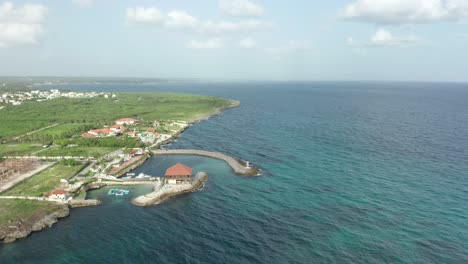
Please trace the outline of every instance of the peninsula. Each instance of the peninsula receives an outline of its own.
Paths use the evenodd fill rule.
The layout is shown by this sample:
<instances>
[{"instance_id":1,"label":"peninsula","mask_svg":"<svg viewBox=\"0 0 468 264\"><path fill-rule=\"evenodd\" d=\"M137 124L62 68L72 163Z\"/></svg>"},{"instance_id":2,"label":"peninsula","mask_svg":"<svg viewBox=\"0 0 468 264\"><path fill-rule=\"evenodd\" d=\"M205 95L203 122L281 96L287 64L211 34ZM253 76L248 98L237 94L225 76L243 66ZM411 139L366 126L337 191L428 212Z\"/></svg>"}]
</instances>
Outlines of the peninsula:
<instances>
[{"instance_id":1,"label":"peninsula","mask_svg":"<svg viewBox=\"0 0 468 264\"><path fill-rule=\"evenodd\" d=\"M169 181L152 179L132 180L118 178L144 162L150 155L167 154L191 154L208 156L225 160L237 174L254 175L259 171L249 167L248 163L230 157L223 154L192 150L167 151L157 149L162 145L174 139L193 123L221 113L225 109L239 106L239 102L215 97L185 94L155 93L82 93L66 91L50 90L51 91L0 92L0 178L0 240L11 242L30 233L52 225L60 218L68 215L71 207L98 205L99 201L86 199L86 190L109 185L153 184L155 192L146 197L153 197L139 205L156 204L171 196L200 188L207 179L207 175L201 172L182 185L171 190ZM138 204L138 198L132 202Z\"/></svg>"}]
</instances>

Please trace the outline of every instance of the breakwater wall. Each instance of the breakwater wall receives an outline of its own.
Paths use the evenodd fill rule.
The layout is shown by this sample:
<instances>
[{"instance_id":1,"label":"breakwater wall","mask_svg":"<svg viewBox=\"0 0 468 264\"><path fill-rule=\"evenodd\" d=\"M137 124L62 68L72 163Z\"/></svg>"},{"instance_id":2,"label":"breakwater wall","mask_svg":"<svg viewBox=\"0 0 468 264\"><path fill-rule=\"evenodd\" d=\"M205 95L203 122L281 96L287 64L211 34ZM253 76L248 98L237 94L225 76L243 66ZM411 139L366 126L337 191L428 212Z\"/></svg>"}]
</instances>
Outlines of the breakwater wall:
<instances>
[{"instance_id":1,"label":"breakwater wall","mask_svg":"<svg viewBox=\"0 0 468 264\"><path fill-rule=\"evenodd\" d=\"M184 184L165 184L162 182L156 186L154 191L148 194L140 196L132 200L132 203L139 206L147 206L159 204L165 201L171 197L181 194L195 191L203 187L204 182L208 181L208 175L204 172L199 172L194 178L192 183Z\"/></svg>"},{"instance_id":2,"label":"breakwater wall","mask_svg":"<svg viewBox=\"0 0 468 264\"><path fill-rule=\"evenodd\" d=\"M257 168L244 166L245 162L241 160L227 155L219 152L212 152L203 150L185 149L172 149L170 150L155 150L152 152L156 155L196 155L214 158L216 159L223 160L229 165L236 174L250 176L256 176L260 174L260 170Z\"/></svg>"}]
</instances>

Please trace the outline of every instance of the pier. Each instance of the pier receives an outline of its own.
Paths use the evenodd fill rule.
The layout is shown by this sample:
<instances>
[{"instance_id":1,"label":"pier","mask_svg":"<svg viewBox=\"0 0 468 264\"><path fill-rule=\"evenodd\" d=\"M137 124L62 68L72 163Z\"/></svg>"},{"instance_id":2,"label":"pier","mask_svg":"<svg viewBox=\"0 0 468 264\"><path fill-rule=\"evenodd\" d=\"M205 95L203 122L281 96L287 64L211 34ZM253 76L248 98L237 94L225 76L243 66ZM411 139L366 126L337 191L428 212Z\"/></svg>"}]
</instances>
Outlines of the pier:
<instances>
[{"instance_id":1,"label":"pier","mask_svg":"<svg viewBox=\"0 0 468 264\"><path fill-rule=\"evenodd\" d=\"M153 153L157 155L195 155L208 157L223 160L229 165L236 174L250 176L255 176L259 175L260 171L258 168L251 167L247 167L247 166L243 164L242 165L243 161L219 152L212 152L203 150L187 149L173 149L169 150L153 150Z\"/></svg>"}]
</instances>

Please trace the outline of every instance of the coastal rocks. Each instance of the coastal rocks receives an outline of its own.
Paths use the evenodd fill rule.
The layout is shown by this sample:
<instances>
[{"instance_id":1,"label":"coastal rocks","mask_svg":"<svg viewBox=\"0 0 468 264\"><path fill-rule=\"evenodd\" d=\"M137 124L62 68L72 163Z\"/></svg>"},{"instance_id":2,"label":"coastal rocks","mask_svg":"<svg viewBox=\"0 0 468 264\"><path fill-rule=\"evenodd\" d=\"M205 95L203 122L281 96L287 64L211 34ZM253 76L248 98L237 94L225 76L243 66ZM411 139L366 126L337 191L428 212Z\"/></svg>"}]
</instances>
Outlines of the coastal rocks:
<instances>
[{"instance_id":1,"label":"coastal rocks","mask_svg":"<svg viewBox=\"0 0 468 264\"><path fill-rule=\"evenodd\" d=\"M94 206L100 205L102 203L100 200L92 199L73 199L69 201L69 204L72 209L73 208L83 207Z\"/></svg>"},{"instance_id":2,"label":"coastal rocks","mask_svg":"<svg viewBox=\"0 0 468 264\"><path fill-rule=\"evenodd\" d=\"M169 198L173 196L198 190L203 187L204 183L208 180L208 175L204 172L200 172L195 175L192 184L162 184L156 187L152 193L140 196L132 200L132 203L138 206L147 206L159 204L163 202Z\"/></svg>"},{"instance_id":3,"label":"coastal rocks","mask_svg":"<svg viewBox=\"0 0 468 264\"><path fill-rule=\"evenodd\" d=\"M27 223L22 224L21 227L13 226L9 229L12 231L5 233L7 234L0 235L0 241L2 238L4 243L9 243L13 242L17 239L23 238L28 236L32 232L40 231L45 228L50 227L55 223L59 221L57 219L65 217L69 215L70 211L68 207L64 205L60 207L57 211L46 215L40 218L36 221L33 221L31 224Z\"/></svg>"}]
</instances>

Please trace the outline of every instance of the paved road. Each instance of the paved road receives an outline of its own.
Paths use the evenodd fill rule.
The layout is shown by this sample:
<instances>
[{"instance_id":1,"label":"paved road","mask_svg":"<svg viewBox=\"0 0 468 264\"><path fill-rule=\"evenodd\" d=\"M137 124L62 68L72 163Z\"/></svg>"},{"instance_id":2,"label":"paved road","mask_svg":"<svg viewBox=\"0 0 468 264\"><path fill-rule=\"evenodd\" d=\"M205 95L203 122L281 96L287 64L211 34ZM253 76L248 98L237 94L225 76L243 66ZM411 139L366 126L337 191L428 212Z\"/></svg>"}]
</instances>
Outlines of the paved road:
<instances>
[{"instance_id":1,"label":"paved road","mask_svg":"<svg viewBox=\"0 0 468 264\"><path fill-rule=\"evenodd\" d=\"M67 204L68 202L69 201L58 199L54 199L43 197L25 196L0 196L0 199L13 199L32 200L49 202L53 202L61 204Z\"/></svg>"}]
</instances>

